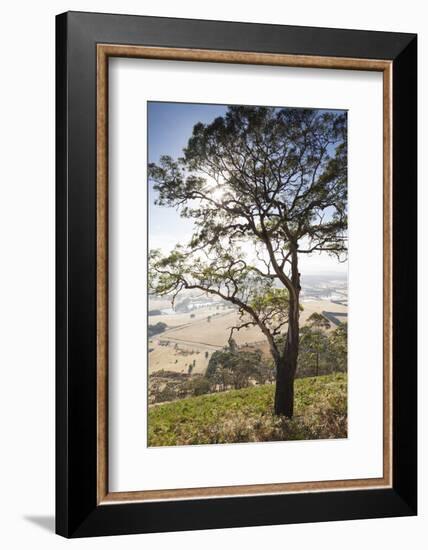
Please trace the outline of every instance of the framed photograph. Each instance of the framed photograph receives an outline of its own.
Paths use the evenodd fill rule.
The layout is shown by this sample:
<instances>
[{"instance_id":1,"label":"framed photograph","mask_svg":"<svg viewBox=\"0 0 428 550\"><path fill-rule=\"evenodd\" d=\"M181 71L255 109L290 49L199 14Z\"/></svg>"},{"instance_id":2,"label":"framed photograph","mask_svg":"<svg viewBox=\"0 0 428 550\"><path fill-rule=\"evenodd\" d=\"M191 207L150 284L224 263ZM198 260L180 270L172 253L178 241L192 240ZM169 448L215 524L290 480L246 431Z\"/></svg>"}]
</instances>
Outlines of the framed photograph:
<instances>
[{"instance_id":1,"label":"framed photograph","mask_svg":"<svg viewBox=\"0 0 428 550\"><path fill-rule=\"evenodd\" d=\"M415 515L417 510L416 261L416 35L407 34L70 12L57 16L57 228L56 517L58 535L75 537Z\"/></svg>"}]
</instances>

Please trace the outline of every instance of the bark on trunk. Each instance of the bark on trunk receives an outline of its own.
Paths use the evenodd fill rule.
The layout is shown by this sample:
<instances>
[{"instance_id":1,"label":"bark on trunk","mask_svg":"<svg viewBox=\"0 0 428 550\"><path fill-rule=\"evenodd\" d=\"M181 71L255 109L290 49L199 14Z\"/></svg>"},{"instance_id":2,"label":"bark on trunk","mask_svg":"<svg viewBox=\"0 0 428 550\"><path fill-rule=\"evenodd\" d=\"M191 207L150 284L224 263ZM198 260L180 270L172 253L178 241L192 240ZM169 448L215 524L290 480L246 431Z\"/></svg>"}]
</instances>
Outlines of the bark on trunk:
<instances>
[{"instance_id":1,"label":"bark on trunk","mask_svg":"<svg viewBox=\"0 0 428 550\"><path fill-rule=\"evenodd\" d=\"M298 300L291 300L290 306L289 319L286 342L283 355L276 361L276 367L277 371L275 397L274 410L276 415L284 415L289 418L292 418L294 410L294 381L297 367L297 363L299 342L299 305Z\"/></svg>"},{"instance_id":2,"label":"bark on trunk","mask_svg":"<svg viewBox=\"0 0 428 550\"><path fill-rule=\"evenodd\" d=\"M275 395L274 410L276 415L284 415L289 418L293 418L294 408L294 383L297 367L297 362L299 347L299 314L300 276L298 269L297 244L295 244L293 248L291 260L291 286L288 287L289 293L288 329L283 354L276 361L277 374Z\"/></svg>"},{"instance_id":3,"label":"bark on trunk","mask_svg":"<svg viewBox=\"0 0 428 550\"><path fill-rule=\"evenodd\" d=\"M277 365L277 373L275 393L274 411L276 415L284 415L289 418L292 418L294 413L294 376L292 373L292 366L287 358L283 358Z\"/></svg>"}]
</instances>

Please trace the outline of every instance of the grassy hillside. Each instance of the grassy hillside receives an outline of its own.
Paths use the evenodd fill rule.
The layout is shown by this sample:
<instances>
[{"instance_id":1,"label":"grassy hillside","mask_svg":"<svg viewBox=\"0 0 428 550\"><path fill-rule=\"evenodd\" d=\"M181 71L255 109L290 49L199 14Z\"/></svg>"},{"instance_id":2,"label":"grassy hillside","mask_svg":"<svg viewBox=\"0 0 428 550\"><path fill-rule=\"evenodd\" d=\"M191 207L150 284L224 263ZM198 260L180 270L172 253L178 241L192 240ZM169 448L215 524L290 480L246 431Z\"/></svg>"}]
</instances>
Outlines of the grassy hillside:
<instances>
[{"instance_id":1,"label":"grassy hillside","mask_svg":"<svg viewBox=\"0 0 428 550\"><path fill-rule=\"evenodd\" d=\"M274 389L274 385L260 386L190 398L151 407L149 411L149 446L162 446L196 444L318 439L347 437L347 375L342 373L312 378L297 379L295 385L295 417L291 420L272 416Z\"/></svg>"}]
</instances>

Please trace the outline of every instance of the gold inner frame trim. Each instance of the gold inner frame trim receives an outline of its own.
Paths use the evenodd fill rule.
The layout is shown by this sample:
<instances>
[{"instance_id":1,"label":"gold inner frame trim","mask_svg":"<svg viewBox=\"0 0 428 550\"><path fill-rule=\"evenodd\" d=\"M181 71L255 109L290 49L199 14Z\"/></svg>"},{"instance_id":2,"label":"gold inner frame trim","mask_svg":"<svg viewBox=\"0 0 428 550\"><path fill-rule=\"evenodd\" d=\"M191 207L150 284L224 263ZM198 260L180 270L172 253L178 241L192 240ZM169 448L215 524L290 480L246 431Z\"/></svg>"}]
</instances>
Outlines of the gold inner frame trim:
<instances>
[{"instance_id":1,"label":"gold inner frame trim","mask_svg":"<svg viewBox=\"0 0 428 550\"><path fill-rule=\"evenodd\" d=\"M286 493L384 488L392 486L392 259L392 62L383 60L370 60L355 58L346 58L195 49L97 44L97 251L97 503L102 506L110 503L226 497ZM152 59L283 66L292 67L374 71L383 72L383 476L378 478L265 484L234 486L116 492L109 492L108 483L108 61L109 57L126 57Z\"/></svg>"}]
</instances>

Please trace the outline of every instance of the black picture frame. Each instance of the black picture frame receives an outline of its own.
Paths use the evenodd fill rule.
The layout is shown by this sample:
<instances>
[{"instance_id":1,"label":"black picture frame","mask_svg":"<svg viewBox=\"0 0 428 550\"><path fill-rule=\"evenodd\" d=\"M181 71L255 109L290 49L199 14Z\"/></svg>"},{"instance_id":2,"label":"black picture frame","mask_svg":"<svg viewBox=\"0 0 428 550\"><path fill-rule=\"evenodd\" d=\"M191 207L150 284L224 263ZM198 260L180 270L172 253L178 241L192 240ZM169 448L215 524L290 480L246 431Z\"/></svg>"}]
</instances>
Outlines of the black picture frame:
<instances>
[{"instance_id":1,"label":"black picture frame","mask_svg":"<svg viewBox=\"0 0 428 550\"><path fill-rule=\"evenodd\" d=\"M416 346L417 304L416 288L417 268L417 157L417 35L409 34L134 16L73 12L67 12L56 17L56 309L56 533L66 537L78 537L341 520L415 515L417 511L417 350ZM329 491L221 498L97 504L97 473L96 270L96 172L97 168L96 117L96 46L101 43L316 56L327 56L392 61L393 97L392 123L393 225L392 237L393 293L392 324L393 328L392 377L393 425L393 479L391 488Z\"/></svg>"}]
</instances>

